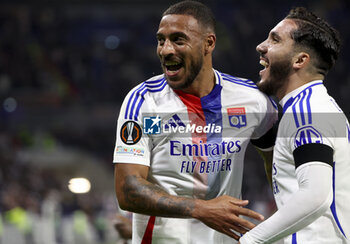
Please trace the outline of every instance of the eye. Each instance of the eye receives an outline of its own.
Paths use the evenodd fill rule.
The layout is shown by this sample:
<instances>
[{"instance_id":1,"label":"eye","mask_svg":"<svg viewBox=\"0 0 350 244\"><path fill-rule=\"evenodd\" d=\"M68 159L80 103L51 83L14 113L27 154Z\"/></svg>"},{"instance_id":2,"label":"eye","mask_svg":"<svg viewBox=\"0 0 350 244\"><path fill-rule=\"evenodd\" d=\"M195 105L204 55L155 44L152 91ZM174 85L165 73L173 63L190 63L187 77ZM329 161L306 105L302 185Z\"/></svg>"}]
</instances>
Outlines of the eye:
<instances>
[{"instance_id":1,"label":"eye","mask_svg":"<svg viewBox=\"0 0 350 244\"><path fill-rule=\"evenodd\" d=\"M275 33L274 32L271 36L271 39L273 43L277 43L280 42L281 39L279 35Z\"/></svg>"},{"instance_id":2,"label":"eye","mask_svg":"<svg viewBox=\"0 0 350 244\"><path fill-rule=\"evenodd\" d=\"M183 39L185 38L179 37L176 39L176 43L180 44L184 43L185 40Z\"/></svg>"},{"instance_id":3,"label":"eye","mask_svg":"<svg viewBox=\"0 0 350 244\"><path fill-rule=\"evenodd\" d=\"M163 45L165 41L164 38L160 37L157 37L158 45L162 46Z\"/></svg>"},{"instance_id":4,"label":"eye","mask_svg":"<svg viewBox=\"0 0 350 244\"><path fill-rule=\"evenodd\" d=\"M272 40L274 43L278 43L279 42L279 38L275 37L273 37Z\"/></svg>"},{"instance_id":5,"label":"eye","mask_svg":"<svg viewBox=\"0 0 350 244\"><path fill-rule=\"evenodd\" d=\"M269 36L270 42L273 43L279 43L281 41L281 37L277 32L273 31L269 34Z\"/></svg>"},{"instance_id":6,"label":"eye","mask_svg":"<svg viewBox=\"0 0 350 244\"><path fill-rule=\"evenodd\" d=\"M184 37L180 36L177 36L175 37L174 37L172 41L176 43L178 45L185 45L183 44L187 41L186 40Z\"/></svg>"}]
</instances>

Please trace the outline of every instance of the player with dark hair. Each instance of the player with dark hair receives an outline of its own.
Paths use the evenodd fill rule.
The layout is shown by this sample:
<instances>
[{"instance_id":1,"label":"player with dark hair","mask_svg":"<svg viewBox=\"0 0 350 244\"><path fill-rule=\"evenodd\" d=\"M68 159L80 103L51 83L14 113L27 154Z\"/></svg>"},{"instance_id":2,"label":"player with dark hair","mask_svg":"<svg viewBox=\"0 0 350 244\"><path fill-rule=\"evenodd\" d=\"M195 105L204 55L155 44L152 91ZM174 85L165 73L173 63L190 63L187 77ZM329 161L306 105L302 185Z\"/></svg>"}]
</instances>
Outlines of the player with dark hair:
<instances>
[{"instance_id":1,"label":"player with dark hair","mask_svg":"<svg viewBox=\"0 0 350 244\"><path fill-rule=\"evenodd\" d=\"M260 92L252 81L227 75L212 68L212 53L216 45L215 20L210 9L201 3L194 1L183 1L172 6L164 12L156 35L158 42L157 51L164 74L153 77L132 89L126 97L121 108L118 121L116 146L114 154L116 194L121 208L133 212L133 243L235 243L239 236L255 226L250 222L238 216L246 216L260 220L263 218L260 214L245 208L249 201L240 200L243 169L243 161L246 148L251 139L262 149L266 149L266 155L271 155L274 141L266 141L265 135L272 127L277 117L274 105L267 96Z\"/></svg>"},{"instance_id":2,"label":"player with dark hair","mask_svg":"<svg viewBox=\"0 0 350 244\"><path fill-rule=\"evenodd\" d=\"M340 49L340 40L337 31L325 21L306 9L301 7L292 9L288 15L271 30L266 40L257 46L257 50L260 54L260 63L265 67L260 73L261 79L257 86L266 93L277 96L283 109L283 115L279 125L273 158L272 173L273 177L272 181L273 191L278 208L276 213L240 238L240 244L272 243L284 237L284 244L342 244L349 243L350 233L350 186L349 182L350 168L350 131L349 124L344 114L331 96L329 96L323 82L325 76L335 63Z\"/></svg>"}]
</instances>

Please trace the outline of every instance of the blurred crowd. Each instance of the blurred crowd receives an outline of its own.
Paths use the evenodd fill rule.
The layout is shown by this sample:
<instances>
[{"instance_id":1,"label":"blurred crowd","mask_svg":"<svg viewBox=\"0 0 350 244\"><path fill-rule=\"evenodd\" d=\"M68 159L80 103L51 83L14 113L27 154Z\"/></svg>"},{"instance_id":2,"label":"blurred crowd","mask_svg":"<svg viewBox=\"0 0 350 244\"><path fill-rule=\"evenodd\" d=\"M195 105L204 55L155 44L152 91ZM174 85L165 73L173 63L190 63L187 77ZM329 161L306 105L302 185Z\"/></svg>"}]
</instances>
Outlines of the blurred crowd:
<instances>
[{"instance_id":1,"label":"blurred crowd","mask_svg":"<svg viewBox=\"0 0 350 244\"><path fill-rule=\"evenodd\" d=\"M0 244L48 244L65 243L70 244L89 243L94 244L98 243L115 244L120 238L114 227L116 216L122 214L117 208L113 192L92 192L84 194L74 194L68 190L66 181L62 180L61 173L49 167L37 166L20 155L24 147L38 147L34 144L26 144L23 139L16 135L12 137L2 131L0 135L0 217ZM53 150L52 144L48 143L39 151Z\"/></svg>"},{"instance_id":2,"label":"blurred crowd","mask_svg":"<svg viewBox=\"0 0 350 244\"><path fill-rule=\"evenodd\" d=\"M156 44L155 35L161 14L169 5L163 1L129 2L115 3L108 1L80 3L56 2L50 5L36 1L31 4L24 1L1 1L0 6L0 239L0 244L43 243L47 244L60 243L115 243L122 239L113 226L116 220L115 215L119 212L113 190L113 170L112 159L117 115L123 98L132 87L152 76L160 73L161 69L155 52ZM233 3L229 1L208 1L218 19L217 34L218 38L214 58L214 67L221 71L254 80L258 79L259 64L255 46L266 38L269 29L286 14L290 7L305 3L294 1L292 5L279 1L258 1L249 0ZM346 44L350 43L350 8L345 0L325 1L308 1L307 6L328 20L339 30L343 40L343 48L339 61L326 79L326 85L349 118L350 110L350 73L347 69L350 65L349 48ZM268 215L275 208L260 158L249 148L243 187L243 197L250 199L251 207ZM109 183L101 183L99 189L85 194L77 195L68 191L66 179L75 176L87 167L81 156L74 160L63 154L72 150L99 160L92 160L96 167L103 168L109 176ZM103 182L105 176L97 174L93 176L97 182ZM41 155L47 155L50 160L42 159Z\"/></svg>"}]
</instances>

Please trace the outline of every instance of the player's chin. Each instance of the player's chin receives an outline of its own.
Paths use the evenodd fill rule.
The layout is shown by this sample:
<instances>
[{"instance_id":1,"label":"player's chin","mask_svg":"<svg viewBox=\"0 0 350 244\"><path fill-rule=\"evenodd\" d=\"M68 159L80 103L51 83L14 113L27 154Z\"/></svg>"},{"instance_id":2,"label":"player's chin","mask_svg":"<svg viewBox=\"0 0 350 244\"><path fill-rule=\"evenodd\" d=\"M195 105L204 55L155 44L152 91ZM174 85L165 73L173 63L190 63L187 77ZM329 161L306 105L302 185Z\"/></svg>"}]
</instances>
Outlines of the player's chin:
<instances>
[{"instance_id":1,"label":"player's chin","mask_svg":"<svg viewBox=\"0 0 350 244\"><path fill-rule=\"evenodd\" d=\"M268 95L275 95L273 94L272 94L272 90L268 80L262 79L256 84L259 90L264 93Z\"/></svg>"},{"instance_id":2,"label":"player's chin","mask_svg":"<svg viewBox=\"0 0 350 244\"><path fill-rule=\"evenodd\" d=\"M167 78L167 82L169 86L173 89L182 89L183 87L183 82L182 82L179 80L172 80Z\"/></svg>"},{"instance_id":3,"label":"player's chin","mask_svg":"<svg viewBox=\"0 0 350 244\"><path fill-rule=\"evenodd\" d=\"M259 89L261 89L264 85L265 80L261 79L256 83L256 84Z\"/></svg>"},{"instance_id":4,"label":"player's chin","mask_svg":"<svg viewBox=\"0 0 350 244\"><path fill-rule=\"evenodd\" d=\"M165 77L169 86L174 89L178 89L182 87L183 83L184 83L182 77L178 75L174 76L171 76L166 73L165 72Z\"/></svg>"}]
</instances>

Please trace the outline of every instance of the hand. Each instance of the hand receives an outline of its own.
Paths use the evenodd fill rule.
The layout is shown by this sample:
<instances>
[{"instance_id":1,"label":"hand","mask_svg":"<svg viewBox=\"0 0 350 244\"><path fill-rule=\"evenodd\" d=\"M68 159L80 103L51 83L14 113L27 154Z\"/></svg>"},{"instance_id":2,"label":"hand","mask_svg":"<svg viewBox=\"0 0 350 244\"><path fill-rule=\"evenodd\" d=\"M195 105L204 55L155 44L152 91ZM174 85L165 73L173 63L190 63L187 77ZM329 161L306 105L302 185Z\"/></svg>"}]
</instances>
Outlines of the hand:
<instances>
[{"instance_id":1,"label":"hand","mask_svg":"<svg viewBox=\"0 0 350 244\"><path fill-rule=\"evenodd\" d=\"M131 239L132 235L132 222L127 218L121 215L117 214L115 218L114 224L114 228L115 228L123 239Z\"/></svg>"},{"instance_id":2,"label":"hand","mask_svg":"<svg viewBox=\"0 0 350 244\"><path fill-rule=\"evenodd\" d=\"M243 200L237 199L226 195L207 201L199 200L196 206L196 212L193 216L208 226L237 240L241 237L233 231L235 231L241 234L244 234L251 229L255 227L255 225L249 221L238 216L245 216L261 221L265 218L260 214L244 207L248 204L248 200Z\"/></svg>"}]
</instances>

